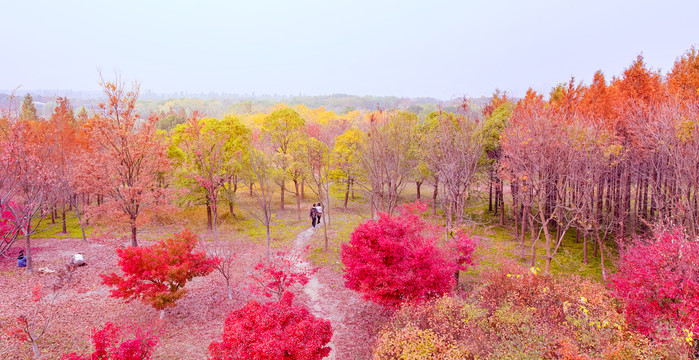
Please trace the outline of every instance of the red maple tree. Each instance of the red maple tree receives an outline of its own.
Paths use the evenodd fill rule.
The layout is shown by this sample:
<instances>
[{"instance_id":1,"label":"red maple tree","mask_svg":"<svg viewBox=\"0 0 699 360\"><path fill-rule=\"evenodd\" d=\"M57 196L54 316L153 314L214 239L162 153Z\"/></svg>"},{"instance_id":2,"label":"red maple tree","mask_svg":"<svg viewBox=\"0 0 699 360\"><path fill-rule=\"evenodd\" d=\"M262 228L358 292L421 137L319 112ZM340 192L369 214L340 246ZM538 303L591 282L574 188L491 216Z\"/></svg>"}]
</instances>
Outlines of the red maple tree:
<instances>
[{"instance_id":1,"label":"red maple tree","mask_svg":"<svg viewBox=\"0 0 699 360\"><path fill-rule=\"evenodd\" d=\"M197 243L197 237L186 228L183 232L174 234L172 238L160 241L149 247L132 247L121 249L117 249L118 263L124 273L123 277L113 273L106 275L100 274L103 284L116 287L111 292L112 298L139 299L159 310L175 306L175 301L185 295L185 283L198 276L205 276L212 272L220 259L208 257L205 252L192 252Z\"/></svg>"},{"instance_id":2,"label":"red maple tree","mask_svg":"<svg viewBox=\"0 0 699 360\"><path fill-rule=\"evenodd\" d=\"M62 360L147 360L152 358L154 349L158 341L158 337L150 333L139 328L124 328L117 326L110 322L107 322L103 329L97 331L93 330L92 340L95 350L92 354L80 355L73 353L63 355ZM133 332L134 339L124 340L125 332Z\"/></svg>"},{"instance_id":3,"label":"red maple tree","mask_svg":"<svg viewBox=\"0 0 699 360\"><path fill-rule=\"evenodd\" d=\"M451 292L455 284L454 274L470 265L474 247L471 240L464 234L457 234L456 240L450 243L444 248L438 246L438 237L442 229L428 223L418 215L422 208L412 211L405 205L397 217L380 212L378 221L370 220L358 226L352 234L350 242L342 245L342 261L346 268L344 276L347 287L363 294L365 298L394 309L404 302L420 302L436 296Z\"/></svg>"},{"instance_id":4,"label":"red maple tree","mask_svg":"<svg viewBox=\"0 0 699 360\"><path fill-rule=\"evenodd\" d=\"M213 341L209 346L210 360L290 359L318 360L328 355L331 349L326 346L330 341L332 336L332 331L330 321L316 318L305 308L292 305L294 295L287 291L278 302L273 302L262 305L256 301L251 301L243 308L230 312L225 322L223 334L221 342Z\"/></svg>"}]
</instances>

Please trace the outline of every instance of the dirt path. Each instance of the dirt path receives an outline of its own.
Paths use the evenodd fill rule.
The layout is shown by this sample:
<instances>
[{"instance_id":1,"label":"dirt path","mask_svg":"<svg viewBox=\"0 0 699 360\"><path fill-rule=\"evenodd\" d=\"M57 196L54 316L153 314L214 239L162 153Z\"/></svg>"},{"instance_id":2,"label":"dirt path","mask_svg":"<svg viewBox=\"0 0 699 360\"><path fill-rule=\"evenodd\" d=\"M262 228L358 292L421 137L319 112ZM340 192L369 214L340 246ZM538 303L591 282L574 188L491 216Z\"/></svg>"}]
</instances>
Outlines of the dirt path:
<instances>
[{"instance_id":1,"label":"dirt path","mask_svg":"<svg viewBox=\"0 0 699 360\"><path fill-rule=\"evenodd\" d=\"M310 279L302 290L308 298L308 309L313 315L330 321L333 329L333 336L329 345L332 349L327 359L333 360L338 359L349 360L370 358L370 348L377 329L386 319L387 315L383 309L377 305L362 300L358 294L344 287L342 275L325 268L321 268ZM302 254L316 228L310 227L297 235L294 242L293 253ZM311 266L306 260L298 266Z\"/></svg>"},{"instance_id":2,"label":"dirt path","mask_svg":"<svg viewBox=\"0 0 699 360\"><path fill-rule=\"evenodd\" d=\"M314 274L303 288L304 293L309 297L310 302L309 311L316 316L330 321L334 331L338 328L342 321L342 315L334 304L326 302L321 296L327 286L320 282L317 275ZM293 252L296 254L301 254L304 248L309 241L316 228L310 227L300 233L295 237ZM336 359L336 347L334 343L335 335L329 344L331 351L327 359ZM310 267L311 265L305 260L298 265L301 267Z\"/></svg>"}]
</instances>

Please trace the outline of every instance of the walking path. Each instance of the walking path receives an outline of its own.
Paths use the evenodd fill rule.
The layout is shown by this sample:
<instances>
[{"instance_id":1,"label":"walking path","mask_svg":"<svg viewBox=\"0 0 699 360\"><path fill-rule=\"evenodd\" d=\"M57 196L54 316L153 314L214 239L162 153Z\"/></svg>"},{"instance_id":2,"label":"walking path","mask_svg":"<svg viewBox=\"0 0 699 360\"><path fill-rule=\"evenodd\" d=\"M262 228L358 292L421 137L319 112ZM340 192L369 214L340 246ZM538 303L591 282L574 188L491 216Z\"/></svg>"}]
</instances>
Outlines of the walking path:
<instances>
[{"instance_id":1,"label":"walking path","mask_svg":"<svg viewBox=\"0 0 699 360\"><path fill-rule=\"evenodd\" d=\"M333 328L335 334L342 323L343 317L336 305L321 296L321 294L327 291L327 286L319 281L317 274L313 274L303 289L304 293L309 297L310 301L309 311L317 317L330 321ZM311 227L299 233L295 239L293 253L300 256L303 261L297 266L302 267L311 267L307 260L302 257L302 253L315 229L316 228ZM334 346L334 340L337 336L333 336L329 344L331 351L329 355L326 359L336 359L336 346Z\"/></svg>"},{"instance_id":2,"label":"walking path","mask_svg":"<svg viewBox=\"0 0 699 360\"><path fill-rule=\"evenodd\" d=\"M333 331L333 336L329 345L332 352L323 360L362 360L371 358L371 348L375 340L375 336L382 324L386 322L391 314L384 308L374 303L363 300L359 294L345 287L342 275L328 268L322 267L310 277L309 282L302 288L308 299L307 307L313 315L330 321ZM298 255L301 260L299 267L310 267L304 250L309 244L311 236L317 228L310 227L296 236L291 254Z\"/></svg>"}]
</instances>

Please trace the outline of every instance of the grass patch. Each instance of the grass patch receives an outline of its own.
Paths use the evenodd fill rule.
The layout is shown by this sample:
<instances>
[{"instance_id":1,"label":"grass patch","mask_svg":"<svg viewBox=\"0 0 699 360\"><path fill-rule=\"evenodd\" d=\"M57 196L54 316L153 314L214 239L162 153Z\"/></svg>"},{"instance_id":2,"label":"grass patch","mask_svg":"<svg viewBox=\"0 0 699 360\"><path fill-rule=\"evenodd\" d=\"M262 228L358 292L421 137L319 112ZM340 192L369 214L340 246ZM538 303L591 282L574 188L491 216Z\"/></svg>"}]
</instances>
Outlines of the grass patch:
<instances>
[{"instance_id":1,"label":"grass patch","mask_svg":"<svg viewBox=\"0 0 699 360\"><path fill-rule=\"evenodd\" d=\"M317 266L327 266L337 272L342 272L344 267L341 262L340 252L342 244L350 240L350 235L358 225L366 220L365 217L356 213L335 210L332 215L330 227L328 225L328 251L325 251L325 242L324 233L322 225L317 227L310 240L310 248L309 257L312 263Z\"/></svg>"},{"instance_id":2,"label":"grass patch","mask_svg":"<svg viewBox=\"0 0 699 360\"><path fill-rule=\"evenodd\" d=\"M55 224L52 224L50 217L44 219L39 223L38 232L32 237L43 238L82 238L82 232L76 215L66 217L66 233L62 233L62 219L58 218ZM85 232L88 237L94 233L94 227L90 226L85 226ZM32 225L36 227L36 222Z\"/></svg>"},{"instance_id":3,"label":"grass patch","mask_svg":"<svg viewBox=\"0 0 699 360\"><path fill-rule=\"evenodd\" d=\"M469 214L476 220L487 225L476 227L474 234L484 239L477 251L477 255L481 263L468 274L476 275L480 272L499 268L498 258L503 257L515 260L520 264L527 267L531 266L531 240L529 230L525 235L524 246L521 246L519 240L515 237L514 226L506 215L506 222L504 226L499 226L499 217L487 212L487 203ZM588 264L583 263L583 246L582 235L576 244L576 229L568 229L561 244L551 263L551 273L555 275L576 274L592 280L602 281L601 256L594 256L594 243L588 238ZM534 265L541 269L545 269L546 253L546 243L543 233L535 245L536 260ZM605 268L608 275L615 270L616 250L612 244L606 244ZM555 239L555 228L552 233ZM555 244L551 244L553 252Z\"/></svg>"}]
</instances>

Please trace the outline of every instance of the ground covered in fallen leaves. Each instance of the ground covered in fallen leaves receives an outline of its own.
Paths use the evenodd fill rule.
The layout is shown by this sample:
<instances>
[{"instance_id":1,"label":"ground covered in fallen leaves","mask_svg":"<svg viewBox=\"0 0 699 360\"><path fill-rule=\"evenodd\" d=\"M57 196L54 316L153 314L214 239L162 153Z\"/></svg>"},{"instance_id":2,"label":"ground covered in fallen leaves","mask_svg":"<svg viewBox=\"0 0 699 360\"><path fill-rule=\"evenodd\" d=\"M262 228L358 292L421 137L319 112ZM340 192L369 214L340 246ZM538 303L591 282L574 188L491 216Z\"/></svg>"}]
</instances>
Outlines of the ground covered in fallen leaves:
<instances>
[{"instance_id":1,"label":"ground covered in fallen leaves","mask_svg":"<svg viewBox=\"0 0 699 360\"><path fill-rule=\"evenodd\" d=\"M20 249L20 241L8 253L6 258L0 259L0 359L22 359L31 358L32 351L29 343L19 341L9 334L17 323L17 317L24 315L37 320L37 325L42 325L50 317L50 326L38 342L43 359L58 359L63 354L72 352L85 353L91 351L90 334L93 329L100 329L108 322L123 326L136 326L156 333L160 338L155 353L154 359L205 359L208 355L208 345L213 340L220 340L226 314L254 299L262 302L272 300L252 293L249 289L250 284L249 275L264 252L264 247L254 242L247 243L236 263L237 270L233 282L233 300L228 299L223 277L216 272L201 278L196 278L186 285L187 293L174 308L168 309L162 321L158 311L138 301L127 302L110 297L109 287L101 284L100 274L119 273L115 248L129 246L129 240L121 237L95 236L86 242L80 239L32 239L32 252L35 272L30 274L16 267L16 255ZM390 315L381 307L363 300L359 295L345 288L341 273L328 268L321 268L306 286L293 288L296 303L307 307L313 314L330 320L334 331L330 359L368 359L377 331ZM51 288L73 253L82 252L88 265L77 269L73 274L69 286L56 293ZM296 243L303 246L313 230L300 233ZM36 288L42 288L42 297L36 302ZM150 246L151 241L141 239L140 246ZM49 301L57 294L54 303Z\"/></svg>"}]
</instances>

